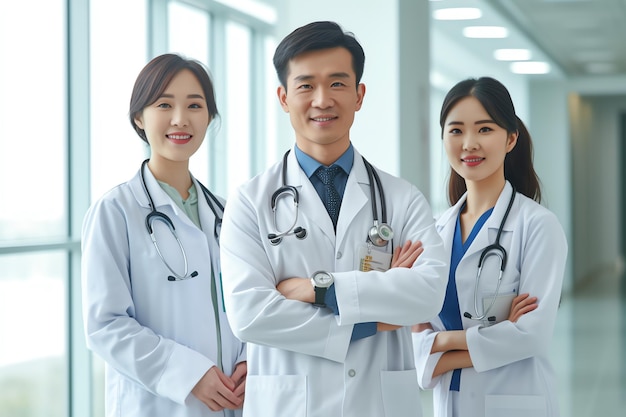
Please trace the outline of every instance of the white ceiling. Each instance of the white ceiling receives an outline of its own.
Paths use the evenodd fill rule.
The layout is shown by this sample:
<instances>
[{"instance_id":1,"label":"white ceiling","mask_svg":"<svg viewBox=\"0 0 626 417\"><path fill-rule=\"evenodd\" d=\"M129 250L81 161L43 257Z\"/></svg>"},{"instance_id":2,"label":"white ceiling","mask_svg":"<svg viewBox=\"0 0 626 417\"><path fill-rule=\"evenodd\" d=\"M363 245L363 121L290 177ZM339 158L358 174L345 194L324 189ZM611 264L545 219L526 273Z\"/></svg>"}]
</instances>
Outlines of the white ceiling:
<instances>
[{"instance_id":1,"label":"white ceiling","mask_svg":"<svg viewBox=\"0 0 626 417\"><path fill-rule=\"evenodd\" d=\"M463 43L473 53L483 58L492 60L494 64L508 67L511 63L497 62L493 56L493 50L500 48L529 48L532 54L531 60L545 60L551 64L553 71L545 77L556 76L577 77L594 76L626 76L626 0L430 0L431 10L452 7L479 7L483 12L483 16L477 20L453 21L433 21L434 27L452 38L463 39L462 30L465 26L484 25L499 25L507 27L511 33L504 39L464 39Z\"/></svg>"}]
</instances>

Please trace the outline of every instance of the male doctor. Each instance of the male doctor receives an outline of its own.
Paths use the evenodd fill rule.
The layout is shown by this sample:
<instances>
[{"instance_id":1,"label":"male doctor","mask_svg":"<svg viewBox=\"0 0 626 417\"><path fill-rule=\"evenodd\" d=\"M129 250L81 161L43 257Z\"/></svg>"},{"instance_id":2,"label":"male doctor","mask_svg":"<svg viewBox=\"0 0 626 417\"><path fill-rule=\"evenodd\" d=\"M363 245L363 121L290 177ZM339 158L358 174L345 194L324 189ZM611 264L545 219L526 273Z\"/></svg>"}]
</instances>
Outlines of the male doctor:
<instances>
[{"instance_id":1,"label":"male doctor","mask_svg":"<svg viewBox=\"0 0 626 417\"><path fill-rule=\"evenodd\" d=\"M278 97L294 128L296 144L283 160L240 187L229 199L223 222L221 242L222 270L227 312L234 334L248 343L248 371L244 416L257 417L422 416L409 326L436 316L441 308L446 287L448 271L443 245L436 231L430 207L424 196L410 183L371 167L351 144L350 129L366 90L360 82L364 65L364 52L354 36L332 22L315 22L295 30L278 44L273 60L280 82Z\"/></svg>"}]
</instances>

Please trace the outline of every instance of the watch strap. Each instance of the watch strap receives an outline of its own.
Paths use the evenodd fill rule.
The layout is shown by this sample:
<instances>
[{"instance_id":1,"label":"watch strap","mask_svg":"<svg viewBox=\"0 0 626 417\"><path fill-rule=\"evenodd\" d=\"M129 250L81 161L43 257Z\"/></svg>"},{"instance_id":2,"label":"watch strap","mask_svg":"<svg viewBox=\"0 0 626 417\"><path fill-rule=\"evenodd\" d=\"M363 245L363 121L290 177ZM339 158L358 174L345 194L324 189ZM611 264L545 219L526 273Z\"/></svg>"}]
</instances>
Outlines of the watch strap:
<instances>
[{"instance_id":1,"label":"watch strap","mask_svg":"<svg viewBox=\"0 0 626 417\"><path fill-rule=\"evenodd\" d=\"M319 287L315 286L314 289L315 295L315 299L314 306L319 307L326 307L325 297L328 289L327 287Z\"/></svg>"}]
</instances>

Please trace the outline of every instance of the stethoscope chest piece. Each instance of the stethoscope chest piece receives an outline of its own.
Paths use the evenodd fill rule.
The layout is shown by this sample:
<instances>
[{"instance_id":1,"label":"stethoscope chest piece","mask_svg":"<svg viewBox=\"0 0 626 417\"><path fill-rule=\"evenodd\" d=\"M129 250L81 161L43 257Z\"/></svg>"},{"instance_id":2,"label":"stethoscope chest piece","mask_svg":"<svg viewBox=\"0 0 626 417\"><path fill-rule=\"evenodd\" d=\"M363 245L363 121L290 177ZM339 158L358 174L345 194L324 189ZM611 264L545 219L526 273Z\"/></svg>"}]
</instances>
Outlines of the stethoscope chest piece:
<instances>
[{"instance_id":1,"label":"stethoscope chest piece","mask_svg":"<svg viewBox=\"0 0 626 417\"><path fill-rule=\"evenodd\" d=\"M392 228L388 224L384 223L379 224L376 220L375 223L370 229L368 235L369 240L374 246L381 247L387 245L387 243L393 239L394 234Z\"/></svg>"}]
</instances>

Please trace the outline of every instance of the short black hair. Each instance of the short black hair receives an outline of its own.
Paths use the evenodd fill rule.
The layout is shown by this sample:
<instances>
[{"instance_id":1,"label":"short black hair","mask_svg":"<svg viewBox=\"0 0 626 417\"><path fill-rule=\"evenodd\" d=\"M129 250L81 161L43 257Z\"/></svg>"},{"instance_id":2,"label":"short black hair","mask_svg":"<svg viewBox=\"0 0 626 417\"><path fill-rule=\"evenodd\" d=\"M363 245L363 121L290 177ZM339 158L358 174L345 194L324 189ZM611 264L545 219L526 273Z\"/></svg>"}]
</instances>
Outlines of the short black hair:
<instances>
[{"instance_id":1,"label":"short black hair","mask_svg":"<svg viewBox=\"0 0 626 417\"><path fill-rule=\"evenodd\" d=\"M154 103L163 93L174 77L181 71L186 69L191 71L199 81L204 93L210 118L212 121L218 114L213 83L209 73L203 64L196 60L186 58L180 55L168 53L155 57L142 69L137 78L131 96L129 111L130 123L139 136L144 142L148 143L145 131L136 124L135 118L142 114L144 108Z\"/></svg>"},{"instance_id":2,"label":"short black hair","mask_svg":"<svg viewBox=\"0 0 626 417\"><path fill-rule=\"evenodd\" d=\"M280 82L283 87L287 88L287 81L289 61L297 56L306 52L318 50L342 47L348 50L352 56L352 64L356 77L356 84L359 84L363 74L364 69L365 55L362 47L355 37L353 33L344 31L337 23L329 21L321 21L310 23L296 29L284 38L277 47L273 58L273 62Z\"/></svg>"}]
</instances>

